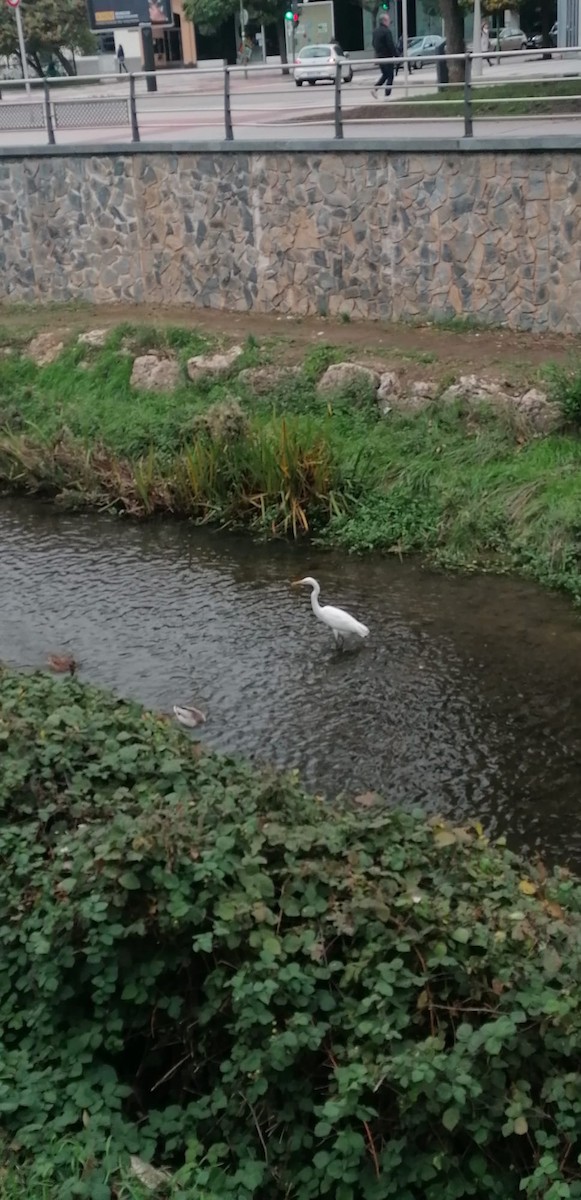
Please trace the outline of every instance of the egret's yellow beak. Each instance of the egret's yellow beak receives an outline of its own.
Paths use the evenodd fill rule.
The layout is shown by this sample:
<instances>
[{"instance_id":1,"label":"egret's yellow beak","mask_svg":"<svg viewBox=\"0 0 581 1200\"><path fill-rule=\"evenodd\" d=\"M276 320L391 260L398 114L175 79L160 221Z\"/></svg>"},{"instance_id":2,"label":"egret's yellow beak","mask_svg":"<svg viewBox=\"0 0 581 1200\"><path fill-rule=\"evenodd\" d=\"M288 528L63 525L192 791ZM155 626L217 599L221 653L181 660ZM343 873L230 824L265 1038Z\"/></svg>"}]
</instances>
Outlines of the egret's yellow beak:
<instances>
[{"instance_id":1,"label":"egret's yellow beak","mask_svg":"<svg viewBox=\"0 0 581 1200\"><path fill-rule=\"evenodd\" d=\"M294 587L301 586L303 582L302 578L301 580L297 580L291 581L291 586Z\"/></svg>"}]
</instances>

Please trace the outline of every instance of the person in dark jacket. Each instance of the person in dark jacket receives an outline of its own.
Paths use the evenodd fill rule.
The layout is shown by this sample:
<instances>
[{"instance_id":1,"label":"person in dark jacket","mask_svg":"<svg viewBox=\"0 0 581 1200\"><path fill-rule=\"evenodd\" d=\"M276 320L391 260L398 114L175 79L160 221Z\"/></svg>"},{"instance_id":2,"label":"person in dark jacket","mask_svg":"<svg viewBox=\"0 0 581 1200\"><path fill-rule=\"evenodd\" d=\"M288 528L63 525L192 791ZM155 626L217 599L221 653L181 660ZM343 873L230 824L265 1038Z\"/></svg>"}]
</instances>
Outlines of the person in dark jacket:
<instances>
[{"instance_id":1,"label":"person in dark jacket","mask_svg":"<svg viewBox=\"0 0 581 1200\"><path fill-rule=\"evenodd\" d=\"M118 71L119 75L123 72L128 73L125 61L125 58L123 46L120 43L117 49Z\"/></svg>"},{"instance_id":2,"label":"person in dark jacket","mask_svg":"<svg viewBox=\"0 0 581 1200\"><path fill-rule=\"evenodd\" d=\"M376 58L380 60L397 58L396 47L390 27L390 18L388 12L383 12L380 16L378 25L373 34L372 43ZM379 88L385 86L385 96L390 97L394 76L394 63L380 62L381 75L371 94L376 97Z\"/></svg>"}]
</instances>

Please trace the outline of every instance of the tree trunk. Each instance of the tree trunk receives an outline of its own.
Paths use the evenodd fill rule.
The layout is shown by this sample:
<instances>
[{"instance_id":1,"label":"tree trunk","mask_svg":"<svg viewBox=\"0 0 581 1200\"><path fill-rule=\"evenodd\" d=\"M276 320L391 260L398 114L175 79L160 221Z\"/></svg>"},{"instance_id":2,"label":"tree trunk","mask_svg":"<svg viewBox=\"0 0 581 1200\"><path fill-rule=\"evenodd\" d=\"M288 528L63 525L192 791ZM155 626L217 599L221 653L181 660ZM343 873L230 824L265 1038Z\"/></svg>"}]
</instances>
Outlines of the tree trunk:
<instances>
[{"instance_id":1,"label":"tree trunk","mask_svg":"<svg viewBox=\"0 0 581 1200\"><path fill-rule=\"evenodd\" d=\"M464 30L464 13L460 6L458 0L440 0L440 6L444 24L444 31L446 42L446 53L451 54L461 54L465 53ZM463 61L448 62L450 82L464 82L465 66Z\"/></svg>"},{"instance_id":2,"label":"tree trunk","mask_svg":"<svg viewBox=\"0 0 581 1200\"><path fill-rule=\"evenodd\" d=\"M53 52L64 70L66 75L70 77L75 75L76 73L70 61L62 53L60 49L57 49Z\"/></svg>"},{"instance_id":3,"label":"tree trunk","mask_svg":"<svg viewBox=\"0 0 581 1200\"><path fill-rule=\"evenodd\" d=\"M28 52L26 56L28 63L41 79L44 77L44 72L38 55L34 52ZM22 69L22 64L20 55L18 52L18 58L21 64Z\"/></svg>"},{"instance_id":4,"label":"tree trunk","mask_svg":"<svg viewBox=\"0 0 581 1200\"><path fill-rule=\"evenodd\" d=\"M288 61L286 39L285 23L283 19L282 21L277 21L277 35L280 55L283 66L282 74L288 76L290 73L288 66L286 65Z\"/></svg>"},{"instance_id":5,"label":"tree trunk","mask_svg":"<svg viewBox=\"0 0 581 1200\"><path fill-rule=\"evenodd\" d=\"M553 0L541 0L541 24L542 46L548 48L552 46L550 35L550 31L554 20L554 7ZM543 54L543 60L552 58L550 54Z\"/></svg>"}]
</instances>

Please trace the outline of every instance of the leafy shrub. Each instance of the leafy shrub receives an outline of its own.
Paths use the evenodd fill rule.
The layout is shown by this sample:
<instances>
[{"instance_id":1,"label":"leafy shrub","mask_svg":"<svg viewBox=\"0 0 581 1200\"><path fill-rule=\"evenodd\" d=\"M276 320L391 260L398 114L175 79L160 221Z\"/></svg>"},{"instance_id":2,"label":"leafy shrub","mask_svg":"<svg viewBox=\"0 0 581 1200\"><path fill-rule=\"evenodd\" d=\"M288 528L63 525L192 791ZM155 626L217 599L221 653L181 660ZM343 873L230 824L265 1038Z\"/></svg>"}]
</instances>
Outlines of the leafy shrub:
<instances>
[{"instance_id":1,"label":"leafy shrub","mask_svg":"<svg viewBox=\"0 0 581 1200\"><path fill-rule=\"evenodd\" d=\"M87 1171L58 1195L106 1196L114 1158L133 1152L187 1173L193 1195L208 1200L308 1200L329 1195L336 1200L452 1200L456 1197L555 1199L581 1195L581 1074L577 1060L581 1031L581 888L563 871L549 878L540 866L527 871L507 850L489 845L479 828L455 830L360 799L365 808L328 808L302 792L294 777L259 771L207 753L164 720L78 683L0 672L0 854L1 858L0 1115L7 1136L24 1154L74 1139Z\"/></svg>"},{"instance_id":2,"label":"leafy shrub","mask_svg":"<svg viewBox=\"0 0 581 1200\"><path fill-rule=\"evenodd\" d=\"M343 361L346 357L345 350L339 347L323 343L310 348L306 353L303 362L303 375L308 382L316 382L332 364Z\"/></svg>"},{"instance_id":3,"label":"leafy shrub","mask_svg":"<svg viewBox=\"0 0 581 1200\"><path fill-rule=\"evenodd\" d=\"M239 409L241 424L235 437L236 413L232 414L233 405L212 407L200 422L212 413L212 425L205 424L205 436L199 436L173 465L173 510L233 523L245 523L273 534L298 536L323 526L334 516L343 514L349 507L348 481L340 468L333 445L321 430L310 422L294 418L248 423L245 414Z\"/></svg>"},{"instance_id":4,"label":"leafy shrub","mask_svg":"<svg viewBox=\"0 0 581 1200\"><path fill-rule=\"evenodd\" d=\"M559 404L565 421L570 425L581 428L581 371L571 371L554 365L549 372L549 379L553 396Z\"/></svg>"},{"instance_id":5,"label":"leafy shrub","mask_svg":"<svg viewBox=\"0 0 581 1200\"><path fill-rule=\"evenodd\" d=\"M194 436L206 436L215 441L237 441L247 436L249 431L249 420L237 399L233 398L214 403L204 412L197 415L192 423L191 432Z\"/></svg>"}]
</instances>

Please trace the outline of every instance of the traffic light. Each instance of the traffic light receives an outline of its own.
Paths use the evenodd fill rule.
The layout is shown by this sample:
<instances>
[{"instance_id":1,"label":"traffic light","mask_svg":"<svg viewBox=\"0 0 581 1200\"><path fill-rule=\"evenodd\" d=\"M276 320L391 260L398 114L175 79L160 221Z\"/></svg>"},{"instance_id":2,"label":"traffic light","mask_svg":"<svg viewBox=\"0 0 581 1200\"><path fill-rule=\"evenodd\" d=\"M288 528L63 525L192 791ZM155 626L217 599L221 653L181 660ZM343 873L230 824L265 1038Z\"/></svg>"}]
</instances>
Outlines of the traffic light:
<instances>
[{"instance_id":1,"label":"traffic light","mask_svg":"<svg viewBox=\"0 0 581 1200\"><path fill-rule=\"evenodd\" d=\"M297 0L292 0L292 7L285 12L285 20L291 23L295 29L299 24L300 19Z\"/></svg>"}]
</instances>

